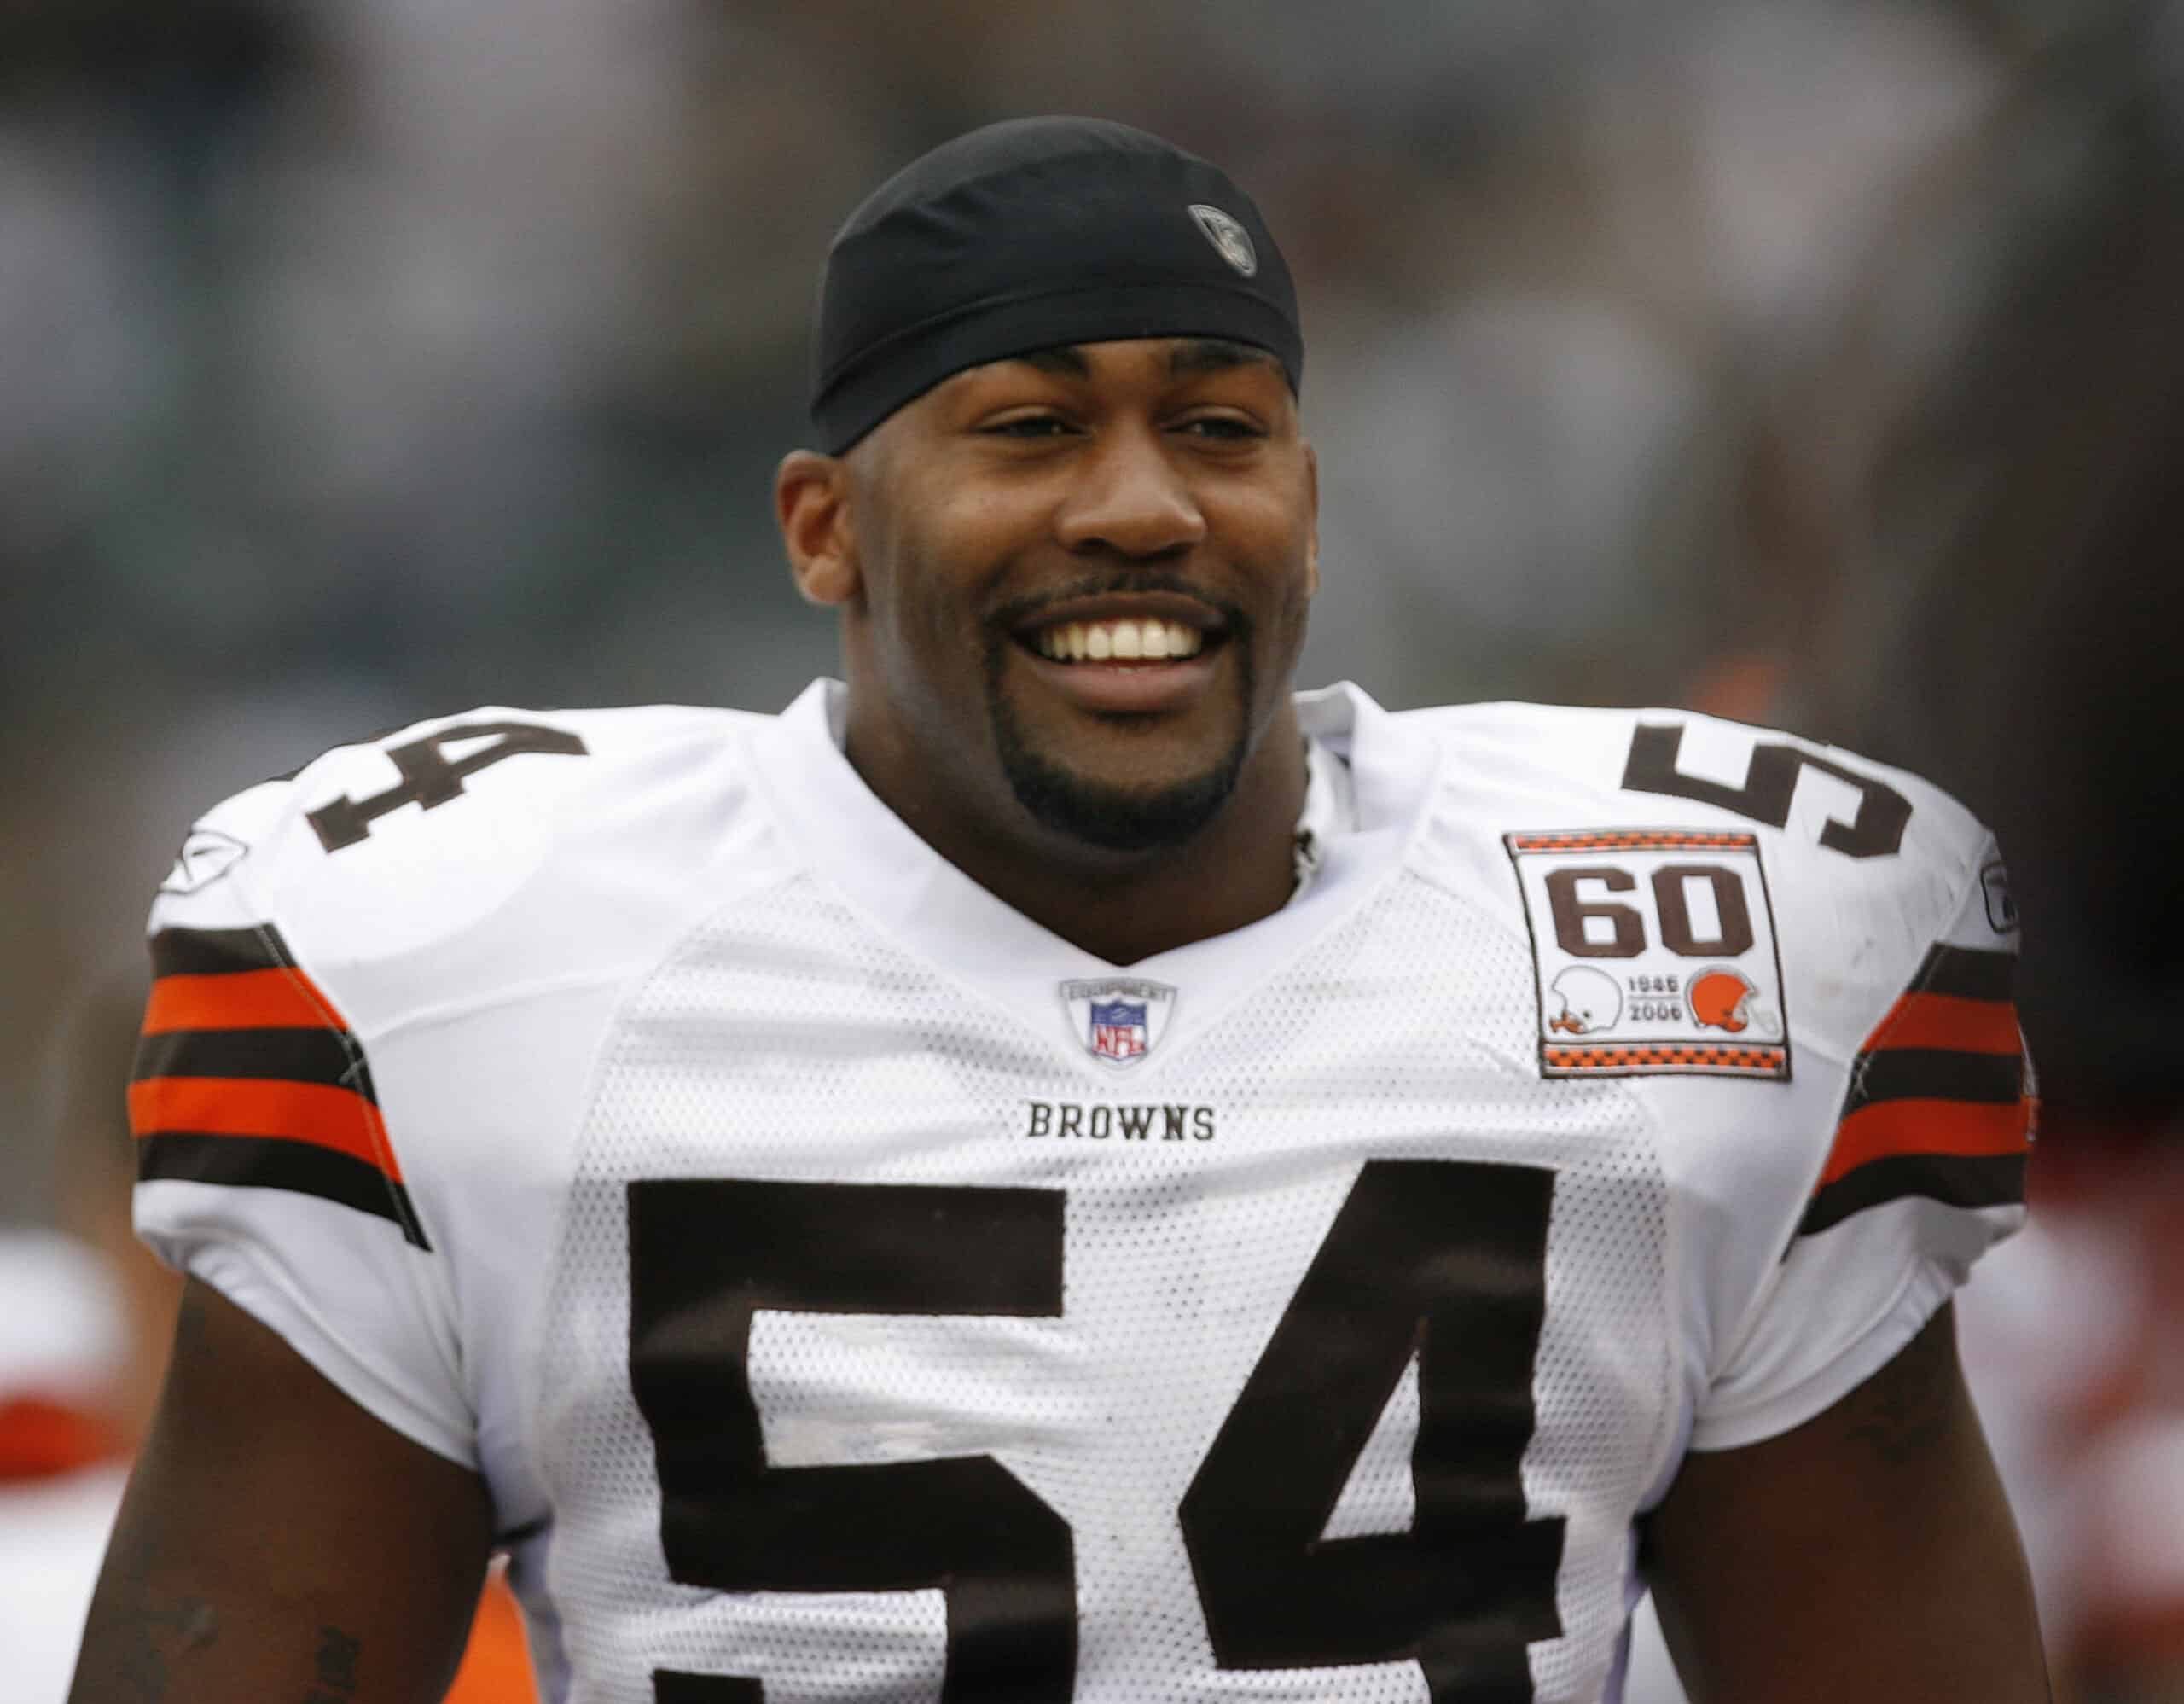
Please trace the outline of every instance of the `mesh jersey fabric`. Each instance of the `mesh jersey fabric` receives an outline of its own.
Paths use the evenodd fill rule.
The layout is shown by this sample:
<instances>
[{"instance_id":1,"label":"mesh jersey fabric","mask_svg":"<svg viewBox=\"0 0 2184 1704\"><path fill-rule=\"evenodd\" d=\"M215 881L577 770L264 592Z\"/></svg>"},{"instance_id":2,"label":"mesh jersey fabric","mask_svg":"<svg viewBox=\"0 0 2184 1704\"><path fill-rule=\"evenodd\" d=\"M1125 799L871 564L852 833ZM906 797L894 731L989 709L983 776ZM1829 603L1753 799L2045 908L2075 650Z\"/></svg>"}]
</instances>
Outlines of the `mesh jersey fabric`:
<instances>
[{"instance_id":1,"label":"mesh jersey fabric","mask_svg":"<svg viewBox=\"0 0 2184 1704\"><path fill-rule=\"evenodd\" d=\"M1067 1092L1002 1015L980 1009L801 881L705 926L631 1000L607 1061L579 1160L551 1311L561 1325L542 1365L543 1439L560 1529L548 1583L569 1625L572 1667L629 1677L600 1698L648 1699L650 1668L759 1675L781 1700L924 1696L938 1684L939 1594L674 1593L663 1571L651 1432L624 1385L600 1373L630 1361L627 1185L632 1178L706 1177L1055 1189L1065 1197L1067 1279L1059 1321L773 1312L752 1325L748 1374L776 1468L885 1463L994 1451L1077 1534L1079 1698L1264 1696L1385 1701L1425 1697L1410 1663L1315 1667L1238 1682L1215 1671L1174 1510L1368 1155L1553 1168L1556 1208L1546 1286L1565 1297L1538 1342L1537 1425L1524 1463L1531 1502L1571 1511L1556 1606L1565 1633L1539 1661L1542 1698L1597 1696L1621 1628L1627 1520L1661 1464L1671 1404L1663 1268L1664 1187L1640 1111L1619 1085L1570 1084L1534 1098L1511 1080L1523 1014L1496 996L1528 974L1524 957L1446 894L1399 882L1171 1064L1159 1093L1218 1109L1211 1139L1025 1137L1026 1103ZM1389 1416L1398 1445L1350 1496L1352 1530L1408 1531L1414 1416ZM1477 1040L1437 1048L1434 1032L1452 1015ZM1360 995L1329 1022L1323 991L1334 985ZM1465 989L1438 998L1449 964L1469 966ZM577 1643L578 1619L607 1642Z\"/></svg>"},{"instance_id":2,"label":"mesh jersey fabric","mask_svg":"<svg viewBox=\"0 0 2184 1704\"><path fill-rule=\"evenodd\" d=\"M1900 1348L2020 1207L1954 1187L1955 1159L1905 1151L1888 1084L1931 1086L1936 1026L1972 999L1989 1066L2006 1000L1933 992L1935 975L1993 977L2012 944L1990 898L1991 842L1960 807L1910 776L1685 714L1488 706L1391 716L1350 688L1310 697L1305 724L1345 765L1356 816L1295 904L1252 928L1120 968L1054 940L934 858L869 796L828 737L828 688L774 720L715 712L475 712L342 752L222 806L197 831L244 849L179 871L153 914L175 978L147 1081L189 1083L263 1016L315 1012L369 1073L256 1101L249 1131L173 1129L185 1090L146 1096L139 1226L167 1257L219 1284L388 1424L485 1474L507 1534L547 1698L833 1700L937 1698L976 1673L1011 1697L1370 1700L1500 1695L1581 1704L1617 1696L1636 1515L1661 1495L1685 1449L1751 1442L1816 1414ZM1783 1078L1548 1074L1542 949L1505 835L1736 828L1767 878L1792 1066ZM1683 770L1731 794L1758 741L1877 781L1908 803L1896 851L1853 858L1824 843L1842 799L1801 790L1779 825L1694 796L1625 791L1625 759L1647 721L1684 730ZM1101 988L1141 1026L1128 1062L1096 1056L1063 985ZM473 766L434 794L415 779L434 763Z\"/></svg>"}]
</instances>

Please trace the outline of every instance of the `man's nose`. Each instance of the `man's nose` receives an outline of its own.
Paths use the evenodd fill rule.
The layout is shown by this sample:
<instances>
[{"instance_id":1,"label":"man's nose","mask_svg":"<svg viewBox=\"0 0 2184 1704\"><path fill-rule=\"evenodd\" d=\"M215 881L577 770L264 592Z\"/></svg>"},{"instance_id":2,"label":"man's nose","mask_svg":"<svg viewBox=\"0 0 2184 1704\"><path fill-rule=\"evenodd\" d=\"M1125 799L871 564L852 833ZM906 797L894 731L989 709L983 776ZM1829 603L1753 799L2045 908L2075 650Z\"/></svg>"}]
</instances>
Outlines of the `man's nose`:
<instances>
[{"instance_id":1,"label":"man's nose","mask_svg":"<svg viewBox=\"0 0 2184 1704\"><path fill-rule=\"evenodd\" d=\"M1156 427L1144 426L1112 428L1101 434L1078 461L1077 477L1057 515L1058 539L1072 552L1107 548L1130 558L1149 558L1189 548L1205 537L1205 519L1182 471L1175 464Z\"/></svg>"}]
</instances>

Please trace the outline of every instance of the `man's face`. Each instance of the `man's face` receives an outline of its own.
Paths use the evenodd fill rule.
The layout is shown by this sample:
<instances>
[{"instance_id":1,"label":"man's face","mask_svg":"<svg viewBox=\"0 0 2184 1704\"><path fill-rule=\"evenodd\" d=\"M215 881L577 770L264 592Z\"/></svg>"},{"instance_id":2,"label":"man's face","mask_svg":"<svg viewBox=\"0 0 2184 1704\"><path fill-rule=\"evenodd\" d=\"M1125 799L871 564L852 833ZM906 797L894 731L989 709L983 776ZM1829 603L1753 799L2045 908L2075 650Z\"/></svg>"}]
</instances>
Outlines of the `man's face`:
<instances>
[{"instance_id":1,"label":"man's face","mask_svg":"<svg viewBox=\"0 0 2184 1704\"><path fill-rule=\"evenodd\" d=\"M928 785L975 807L1006 789L1047 829L1096 846L1130 851L1182 842L1214 815L1289 688L1316 580L1316 474L1282 369L1260 351L1200 340L1160 338L1072 346L961 372L894 415L848 457L857 591L845 601L853 707L885 718L880 746L929 767Z\"/></svg>"}]
</instances>

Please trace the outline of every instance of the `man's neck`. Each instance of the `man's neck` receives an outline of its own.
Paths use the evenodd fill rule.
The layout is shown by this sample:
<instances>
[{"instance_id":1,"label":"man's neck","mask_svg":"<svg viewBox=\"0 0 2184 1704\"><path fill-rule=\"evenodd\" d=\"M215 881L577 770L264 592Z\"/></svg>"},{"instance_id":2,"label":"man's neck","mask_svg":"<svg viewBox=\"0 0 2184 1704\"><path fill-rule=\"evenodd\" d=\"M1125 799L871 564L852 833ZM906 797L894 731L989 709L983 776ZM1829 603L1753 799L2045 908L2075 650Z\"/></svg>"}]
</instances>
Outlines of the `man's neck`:
<instances>
[{"instance_id":1,"label":"man's neck","mask_svg":"<svg viewBox=\"0 0 2184 1704\"><path fill-rule=\"evenodd\" d=\"M1034 823L1018 808L1006 824L994 823L916 783L916 766L863 761L854 718L845 753L875 794L939 855L1007 904L1053 933L1110 963L1124 965L1244 927L1282 908L1296 883L1295 835L1306 791L1306 771L1294 710L1286 701L1245 763L1233 793L1211 822L1183 845L1136 853L1113 852L1068 839Z\"/></svg>"}]
</instances>

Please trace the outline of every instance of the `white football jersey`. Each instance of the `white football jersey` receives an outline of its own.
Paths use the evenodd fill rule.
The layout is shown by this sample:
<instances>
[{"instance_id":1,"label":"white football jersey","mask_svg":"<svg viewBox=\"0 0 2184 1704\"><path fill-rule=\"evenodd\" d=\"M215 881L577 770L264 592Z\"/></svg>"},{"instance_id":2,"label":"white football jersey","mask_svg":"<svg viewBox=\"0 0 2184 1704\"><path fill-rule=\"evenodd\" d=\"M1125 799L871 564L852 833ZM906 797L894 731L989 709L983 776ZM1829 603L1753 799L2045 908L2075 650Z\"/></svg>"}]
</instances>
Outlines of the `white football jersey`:
<instances>
[{"instance_id":1,"label":"white football jersey","mask_svg":"<svg viewBox=\"0 0 2184 1704\"><path fill-rule=\"evenodd\" d=\"M450 717L329 755L224 803L194 829L151 917L155 980L135 1085L141 1230L161 1253L264 1321L371 1414L488 1481L549 1698L622 1703L1589 1703L1616 1698L1635 1577L1633 1520L1661 1498L1685 1452L1762 1440L1828 1407L1898 1352L2020 1213L2032 1098L2010 996L2015 923L1990 839L1958 804L1914 778L1788 737L1688 714L1490 705L1390 714L1348 686L1299 701L1348 818L1291 904L1249 927L1118 968L1050 935L942 861L869 793L839 751L840 689L817 683L781 718L676 707Z\"/></svg>"}]
</instances>

